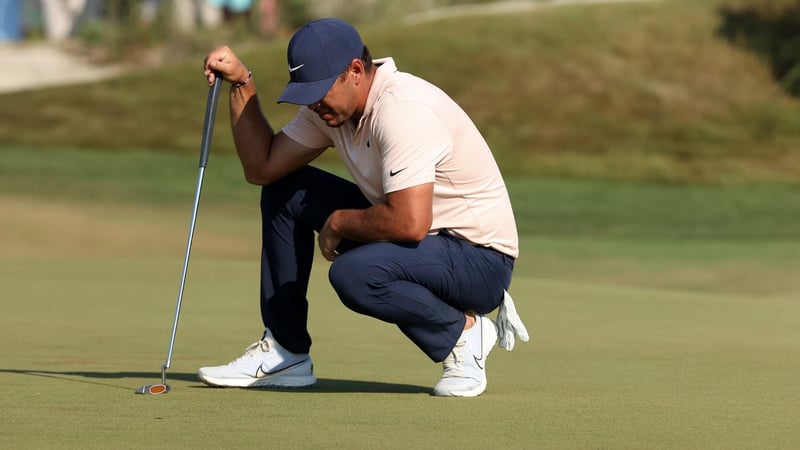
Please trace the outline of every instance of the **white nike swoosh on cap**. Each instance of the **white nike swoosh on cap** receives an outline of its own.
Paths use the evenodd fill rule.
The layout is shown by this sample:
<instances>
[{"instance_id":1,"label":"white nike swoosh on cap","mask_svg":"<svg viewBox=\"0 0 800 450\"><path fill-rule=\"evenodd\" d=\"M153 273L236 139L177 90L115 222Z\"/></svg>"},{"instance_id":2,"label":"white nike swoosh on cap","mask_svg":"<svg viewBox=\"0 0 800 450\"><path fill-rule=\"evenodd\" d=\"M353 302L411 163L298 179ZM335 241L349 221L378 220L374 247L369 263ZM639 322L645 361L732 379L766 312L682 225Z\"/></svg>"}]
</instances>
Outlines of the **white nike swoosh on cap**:
<instances>
[{"instance_id":1,"label":"white nike swoosh on cap","mask_svg":"<svg viewBox=\"0 0 800 450\"><path fill-rule=\"evenodd\" d=\"M301 68L306 64L301 64L295 67L291 67L289 68L289 72L291 73Z\"/></svg>"}]
</instances>

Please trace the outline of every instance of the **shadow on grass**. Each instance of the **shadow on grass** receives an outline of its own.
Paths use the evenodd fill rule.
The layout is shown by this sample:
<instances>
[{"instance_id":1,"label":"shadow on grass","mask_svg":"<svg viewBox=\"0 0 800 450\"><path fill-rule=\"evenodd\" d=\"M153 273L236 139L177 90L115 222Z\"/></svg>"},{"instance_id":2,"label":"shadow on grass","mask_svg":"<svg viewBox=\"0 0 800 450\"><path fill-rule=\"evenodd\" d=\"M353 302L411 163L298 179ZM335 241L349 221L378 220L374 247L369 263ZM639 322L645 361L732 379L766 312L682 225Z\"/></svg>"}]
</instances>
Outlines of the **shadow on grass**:
<instances>
[{"instance_id":1,"label":"shadow on grass","mask_svg":"<svg viewBox=\"0 0 800 450\"><path fill-rule=\"evenodd\" d=\"M14 369L0 369L0 373L4 373L35 376L104 386L129 390L131 387L91 380L93 379L99 379L103 380L133 378L145 378L154 380L153 384L161 380L161 372L100 372L74 371L56 371L36 370ZM168 373L168 379L186 381L197 381L197 376L193 373ZM81 377L82 379L74 377Z\"/></svg>"},{"instance_id":2,"label":"shadow on grass","mask_svg":"<svg viewBox=\"0 0 800 450\"><path fill-rule=\"evenodd\" d=\"M313 387L305 389L277 389L280 392L297 392L320 393L379 393L410 394L431 393L431 387L412 385L359 380L348 380L320 378ZM266 391L276 391L276 389L263 389Z\"/></svg>"},{"instance_id":3,"label":"shadow on grass","mask_svg":"<svg viewBox=\"0 0 800 450\"><path fill-rule=\"evenodd\" d=\"M423 386L356 380L327 379L321 378L313 388L301 389L257 389L257 391L273 392L316 393L382 393L409 394L430 393L432 389ZM34 376L90 384L128 390L133 390L135 387L107 383L95 380L104 380L137 378L148 379L155 383L159 382L161 378L161 372L107 372L85 371L56 371L13 369L0 369L0 373ZM167 372L167 381L174 381L199 382L196 373L173 373ZM197 388L217 389L202 384L190 387Z\"/></svg>"}]
</instances>

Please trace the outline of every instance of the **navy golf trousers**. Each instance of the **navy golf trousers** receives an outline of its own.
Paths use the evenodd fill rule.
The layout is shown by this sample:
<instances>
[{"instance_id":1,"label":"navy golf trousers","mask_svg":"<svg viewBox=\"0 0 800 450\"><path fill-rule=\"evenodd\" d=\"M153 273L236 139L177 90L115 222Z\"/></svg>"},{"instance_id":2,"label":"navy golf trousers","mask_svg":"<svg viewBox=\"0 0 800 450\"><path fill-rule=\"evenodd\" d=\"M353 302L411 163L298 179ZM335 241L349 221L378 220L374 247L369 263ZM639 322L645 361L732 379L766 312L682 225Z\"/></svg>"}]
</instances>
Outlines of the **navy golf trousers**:
<instances>
[{"instance_id":1,"label":"navy golf trousers","mask_svg":"<svg viewBox=\"0 0 800 450\"><path fill-rule=\"evenodd\" d=\"M338 248L339 255L331 265L329 272L330 282L344 304L354 311L394 324L435 362L441 361L449 354L463 330L465 322L464 311L488 313L498 307L511 280L514 259L491 249L475 246L444 231L436 235L430 235L418 243L403 244L384 242L361 244L344 240ZM319 231L333 210L366 208L371 205L354 183L311 166L307 166L275 183L263 187L261 200L262 222L261 312L263 321L281 345L294 353L308 353L312 342L307 329L308 302L306 297L313 258L316 251L315 231Z\"/></svg>"}]
</instances>

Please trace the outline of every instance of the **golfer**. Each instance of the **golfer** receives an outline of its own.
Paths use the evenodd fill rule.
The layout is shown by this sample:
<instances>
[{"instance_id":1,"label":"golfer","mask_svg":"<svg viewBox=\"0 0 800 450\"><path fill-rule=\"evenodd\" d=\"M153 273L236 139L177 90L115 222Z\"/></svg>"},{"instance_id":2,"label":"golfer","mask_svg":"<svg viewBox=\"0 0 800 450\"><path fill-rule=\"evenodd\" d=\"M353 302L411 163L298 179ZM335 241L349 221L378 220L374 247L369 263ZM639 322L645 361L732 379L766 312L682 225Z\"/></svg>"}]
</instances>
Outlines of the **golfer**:
<instances>
[{"instance_id":1,"label":"golfer","mask_svg":"<svg viewBox=\"0 0 800 450\"><path fill-rule=\"evenodd\" d=\"M486 389L485 359L498 339L497 325L485 315L510 300L507 293L518 251L518 237L512 208L503 179L487 143L464 111L440 89L413 75L399 71L392 58L373 60L356 30L343 20L330 18L309 22L293 35L288 47L288 83L278 101L302 106L295 118L276 134L260 109L253 74L227 46L218 47L205 58L204 72L210 84L218 74L231 83L230 110L234 141L247 181L261 186L262 245L260 307L265 330L261 339L247 348L244 355L226 365L199 368L198 377L208 385L239 387L309 387L316 382L309 353L312 341L307 328L307 292L315 244L325 259L332 262L328 278L343 304L354 311L395 325L433 361L443 363L443 373L432 393L442 396L478 396ZM355 183L308 165L329 148L336 148Z\"/></svg>"}]
</instances>

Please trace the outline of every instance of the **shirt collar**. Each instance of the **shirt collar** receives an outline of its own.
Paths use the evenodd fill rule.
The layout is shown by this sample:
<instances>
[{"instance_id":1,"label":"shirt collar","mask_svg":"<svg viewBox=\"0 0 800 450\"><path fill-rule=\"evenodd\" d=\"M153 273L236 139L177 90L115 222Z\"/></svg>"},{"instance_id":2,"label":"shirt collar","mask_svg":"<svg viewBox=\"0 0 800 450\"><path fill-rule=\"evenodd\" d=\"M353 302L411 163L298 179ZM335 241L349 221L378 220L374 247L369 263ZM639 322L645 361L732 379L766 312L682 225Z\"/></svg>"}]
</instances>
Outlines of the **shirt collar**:
<instances>
[{"instance_id":1,"label":"shirt collar","mask_svg":"<svg viewBox=\"0 0 800 450\"><path fill-rule=\"evenodd\" d=\"M375 74L368 96L362 117L361 117L356 131L357 133L370 115L377 100L384 90L384 87L392 74L398 71L398 70L392 57L373 59Z\"/></svg>"}]
</instances>

